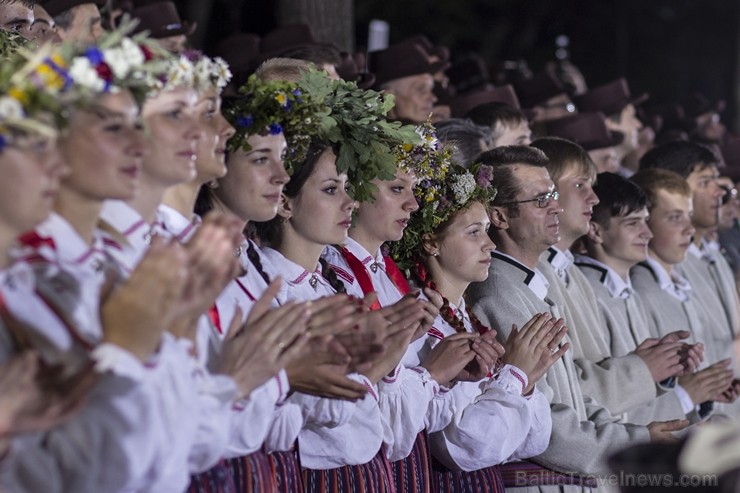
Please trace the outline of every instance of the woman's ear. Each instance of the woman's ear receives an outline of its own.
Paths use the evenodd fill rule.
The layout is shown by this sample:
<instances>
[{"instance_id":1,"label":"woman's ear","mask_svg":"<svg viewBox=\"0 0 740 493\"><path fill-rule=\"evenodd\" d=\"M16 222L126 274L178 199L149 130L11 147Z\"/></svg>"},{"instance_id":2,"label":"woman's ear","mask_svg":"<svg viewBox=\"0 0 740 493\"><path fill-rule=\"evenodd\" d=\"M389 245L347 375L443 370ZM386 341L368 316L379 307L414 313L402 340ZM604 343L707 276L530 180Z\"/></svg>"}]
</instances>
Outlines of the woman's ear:
<instances>
[{"instance_id":1,"label":"woman's ear","mask_svg":"<svg viewBox=\"0 0 740 493\"><path fill-rule=\"evenodd\" d=\"M498 206L494 206L490 208L489 216L491 223L491 227L501 230L509 229L508 218L508 210L504 207Z\"/></svg>"},{"instance_id":2,"label":"woman's ear","mask_svg":"<svg viewBox=\"0 0 740 493\"><path fill-rule=\"evenodd\" d=\"M280 201L278 206L277 215L286 220L291 218L292 216L293 201L289 198L283 193L281 193Z\"/></svg>"},{"instance_id":3,"label":"woman's ear","mask_svg":"<svg viewBox=\"0 0 740 493\"><path fill-rule=\"evenodd\" d=\"M426 233L422 235L421 242L422 248L425 253L430 256L436 256L439 252L439 245L434 234L430 233Z\"/></svg>"},{"instance_id":4,"label":"woman's ear","mask_svg":"<svg viewBox=\"0 0 740 493\"><path fill-rule=\"evenodd\" d=\"M603 244L602 229L601 225L593 221L590 221L589 226L589 230L587 234L589 240L595 244Z\"/></svg>"}]
</instances>

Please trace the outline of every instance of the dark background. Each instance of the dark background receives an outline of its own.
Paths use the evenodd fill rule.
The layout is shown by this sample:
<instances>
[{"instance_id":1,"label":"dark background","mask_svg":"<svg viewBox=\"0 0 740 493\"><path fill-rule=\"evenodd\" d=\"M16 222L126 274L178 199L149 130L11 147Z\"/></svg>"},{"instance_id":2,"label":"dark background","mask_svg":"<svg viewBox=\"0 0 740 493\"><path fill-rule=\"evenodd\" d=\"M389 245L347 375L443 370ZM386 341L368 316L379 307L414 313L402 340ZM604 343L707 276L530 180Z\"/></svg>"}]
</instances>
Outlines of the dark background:
<instances>
[{"instance_id":1,"label":"dark background","mask_svg":"<svg viewBox=\"0 0 740 493\"><path fill-rule=\"evenodd\" d=\"M711 100L725 99L728 103L723 120L734 128L738 98L740 1L734 0L462 0L442 1L420 0L226 0L179 0L185 17L202 19L195 44L207 48L220 39L238 30L263 34L277 26L301 16L312 25L318 38L331 26L344 28L349 34L344 42L334 39L345 50L354 38L355 47L366 45L368 24L371 19L381 19L391 23L390 40L394 42L414 33L425 33L433 42L450 47L454 57L476 50L491 64L505 60L524 58L535 72L542 68L545 62L554 58L556 36L564 34L570 37L571 60L582 70L588 84L592 87L626 75L634 93L649 92L654 102L681 101L697 90ZM355 15L336 16L337 4L349 5Z\"/></svg>"}]
</instances>

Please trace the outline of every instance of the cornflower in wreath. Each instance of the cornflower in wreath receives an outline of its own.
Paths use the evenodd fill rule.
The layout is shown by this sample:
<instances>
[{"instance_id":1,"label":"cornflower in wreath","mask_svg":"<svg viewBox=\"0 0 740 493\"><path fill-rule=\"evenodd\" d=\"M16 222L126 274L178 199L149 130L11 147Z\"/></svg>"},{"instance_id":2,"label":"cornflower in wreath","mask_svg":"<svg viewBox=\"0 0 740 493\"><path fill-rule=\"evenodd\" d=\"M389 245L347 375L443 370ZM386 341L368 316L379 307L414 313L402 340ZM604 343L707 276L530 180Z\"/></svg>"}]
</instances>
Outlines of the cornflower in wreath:
<instances>
[{"instance_id":1,"label":"cornflower in wreath","mask_svg":"<svg viewBox=\"0 0 740 493\"><path fill-rule=\"evenodd\" d=\"M372 201L377 188L371 181L377 178L383 180L391 180L395 175L398 157L394 151L398 146L409 145L414 146L420 143L421 138L412 126L388 121L387 114L394 104L394 96L358 88L357 83L340 80L331 80L324 71L308 70L298 83L304 92L309 94L329 107L329 114L323 120L315 140L329 143L338 148L337 171L348 174L351 196L357 201Z\"/></svg>"},{"instance_id":2,"label":"cornflower in wreath","mask_svg":"<svg viewBox=\"0 0 740 493\"><path fill-rule=\"evenodd\" d=\"M295 164L304 160L313 136L318 135L321 127L325 122L329 112L329 108L301 89L297 83L286 81L263 81L252 74L243 86L239 88L239 97L230 101L224 114L237 131L227 144L230 151L241 149L248 152L251 148L247 138L251 135L275 135L283 133L287 141L288 153L284 162L288 173L293 175Z\"/></svg>"},{"instance_id":3,"label":"cornflower in wreath","mask_svg":"<svg viewBox=\"0 0 740 493\"><path fill-rule=\"evenodd\" d=\"M410 279L411 272L421 251L423 235L434 232L456 212L465 208L474 202L480 201L488 206L496 196L496 189L493 183L493 168L487 165L475 164L469 170L456 164L451 164L447 173L434 176L426 180L419 181L413 191L420 208L411 217L402 239L389 245L389 254Z\"/></svg>"}]
</instances>

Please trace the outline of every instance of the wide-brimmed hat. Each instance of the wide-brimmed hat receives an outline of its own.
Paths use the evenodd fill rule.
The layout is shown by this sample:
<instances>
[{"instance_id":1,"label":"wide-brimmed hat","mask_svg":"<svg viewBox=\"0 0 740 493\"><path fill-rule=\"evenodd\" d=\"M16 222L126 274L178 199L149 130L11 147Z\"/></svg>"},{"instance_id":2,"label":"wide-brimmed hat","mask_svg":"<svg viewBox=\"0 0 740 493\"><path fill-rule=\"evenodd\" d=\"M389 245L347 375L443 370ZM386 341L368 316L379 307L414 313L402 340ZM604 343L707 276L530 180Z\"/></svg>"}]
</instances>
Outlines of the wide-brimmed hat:
<instances>
[{"instance_id":1,"label":"wide-brimmed hat","mask_svg":"<svg viewBox=\"0 0 740 493\"><path fill-rule=\"evenodd\" d=\"M549 71L543 71L529 78L518 81L514 83L514 87L522 107L527 108L533 108L542 104L554 97L567 92L565 87L555 75Z\"/></svg>"},{"instance_id":2,"label":"wide-brimmed hat","mask_svg":"<svg viewBox=\"0 0 740 493\"><path fill-rule=\"evenodd\" d=\"M347 81L351 81L356 82L361 89L368 89L373 86L375 79L375 75L365 70L366 65L366 57L364 53L358 52L354 54L345 52L341 53L342 60L336 68L337 72L341 78Z\"/></svg>"},{"instance_id":3,"label":"wide-brimmed hat","mask_svg":"<svg viewBox=\"0 0 740 493\"><path fill-rule=\"evenodd\" d=\"M563 138L577 143L587 151L615 146L621 143L624 139L624 134L617 132L611 131L606 127L604 114L597 112L589 112L572 115L546 122L547 135Z\"/></svg>"},{"instance_id":4,"label":"wide-brimmed hat","mask_svg":"<svg viewBox=\"0 0 740 493\"><path fill-rule=\"evenodd\" d=\"M96 4L99 8L106 5L106 0L47 0L38 2L49 14L50 16L54 17L66 11L83 4L92 3Z\"/></svg>"},{"instance_id":5,"label":"wide-brimmed hat","mask_svg":"<svg viewBox=\"0 0 740 493\"><path fill-rule=\"evenodd\" d=\"M260 36L252 33L238 33L224 39L217 44L213 52L214 55L224 58L228 63L232 71L241 71L250 68L253 62L259 55Z\"/></svg>"},{"instance_id":6,"label":"wide-brimmed hat","mask_svg":"<svg viewBox=\"0 0 740 493\"><path fill-rule=\"evenodd\" d=\"M485 89L469 92L458 96L451 101L450 106L453 117L463 117L471 110L476 107L484 104L496 102L507 104L517 109L521 109L520 103L514 90L510 84L497 87L490 87Z\"/></svg>"},{"instance_id":7,"label":"wide-brimmed hat","mask_svg":"<svg viewBox=\"0 0 740 493\"><path fill-rule=\"evenodd\" d=\"M317 44L309 25L305 24L291 24L276 28L262 37L260 44L260 52L264 54L271 54L276 56L287 50L303 46Z\"/></svg>"},{"instance_id":8,"label":"wide-brimmed hat","mask_svg":"<svg viewBox=\"0 0 740 493\"><path fill-rule=\"evenodd\" d=\"M585 112L590 112L599 111L607 115L611 115L619 113L629 104L638 105L648 99L648 95L645 93L639 96L635 97L631 95L628 83L625 78L621 78L593 89L584 94L574 97L574 102L580 111Z\"/></svg>"},{"instance_id":9,"label":"wide-brimmed hat","mask_svg":"<svg viewBox=\"0 0 740 493\"><path fill-rule=\"evenodd\" d=\"M721 113L726 108L726 102L721 99L714 101L709 100L704 94L696 92L692 94L683 104L686 116L693 119L705 113L712 112Z\"/></svg>"},{"instance_id":10,"label":"wide-brimmed hat","mask_svg":"<svg viewBox=\"0 0 740 493\"><path fill-rule=\"evenodd\" d=\"M191 36L197 27L197 23L191 23L182 20L173 1L155 1L137 4L134 8L131 15L140 21L134 32L149 31L152 38L159 39L182 35Z\"/></svg>"},{"instance_id":11,"label":"wide-brimmed hat","mask_svg":"<svg viewBox=\"0 0 740 493\"><path fill-rule=\"evenodd\" d=\"M448 47L441 45L434 45L426 35L422 34L416 34L401 41L397 44L408 43L412 43L417 45L424 49L429 55L436 56L441 61L449 62L450 58L450 51Z\"/></svg>"},{"instance_id":12,"label":"wide-brimmed hat","mask_svg":"<svg viewBox=\"0 0 740 493\"><path fill-rule=\"evenodd\" d=\"M430 62L426 51L415 43L401 43L389 47L385 49L369 53L369 70L376 75L374 87L379 87L390 81L406 77L423 74L433 74L448 67L449 63L444 61Z\"/></svg>"},{"instance_id":13,"label":"wide-brimmed hat","mask_svg":"<svg viewBox=\"0 0 740 493\"><path fill-rule=\"evenodd\" d=\"M485 60L478 53L470 53L454 60L451 65L445 72L450 82L460 94L465 93L490 86L489 70Z\"/></svg>"}]
</instances>

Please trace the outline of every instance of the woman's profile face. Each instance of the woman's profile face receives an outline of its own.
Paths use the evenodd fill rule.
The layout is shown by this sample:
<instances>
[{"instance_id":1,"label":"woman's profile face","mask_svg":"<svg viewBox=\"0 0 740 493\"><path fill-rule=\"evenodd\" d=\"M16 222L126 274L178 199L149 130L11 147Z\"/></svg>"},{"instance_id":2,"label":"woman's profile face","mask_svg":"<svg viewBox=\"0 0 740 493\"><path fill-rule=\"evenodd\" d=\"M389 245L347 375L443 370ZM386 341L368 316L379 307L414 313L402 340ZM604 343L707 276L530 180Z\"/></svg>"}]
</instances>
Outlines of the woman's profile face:
<instances>
[{"instance_id":1,"label":"woman's profile face","mask_svg":"<svg viewBox=\"0 0 740 493\"><path fill-rule=\"evenodd\" d=\"M224 205L244 221L268 221L274 218L278 210L284 186L290 179L284 167L283 160L287 146L284 134L276 135L252 135L246 140L252 148L248 151L238 150L229 154L226 165L228 170L227 174L219 180L215 194Z\"/></svg>"},{"instance_id":2,"label":"woman's profile face","mask_svg":"<svg viewBox=\"0 0 740 493\"><path fill-rule=\"evenodd\" d=\"M206 91L200 93L196 108L196 114L204 137L198 140L196 162L196 180L200 183L206 183L214 179L222 177L226 174L227 170L225 163L227 141L234 135L235 130L224 117L221 112L221 99L216 88L212 87Z\"/></svg>"},{"instance_id":3,"label":"woman's profile face","mask_svg":"<svg viewBox=\"0 0 740 493\"><path fill-rule=\"evenodd\" d=\"M108 199L130 200L135 196L139 187L146 144L139 118L139 108L128 90L117 93L104 95L87 107L76 112L67 131L59 140L59 147L70 169L70 175L61 183L65 189L83 198L102 201Z\"/></svg>"},{"instance_id":4,"label":"woman's profile face","mask_svg":"<svg viewBox=\"0 0 740 493\"><path fill-rule=\"evenodd\" d=\"M336 167L336 156L332 150L325 150L319 158L312 172L295 198L289 198L285 199L290 212L289 221L292 228L308 242L321 245L338 244L346 240L348 231L352 223L352 213L356 206L356 202L347 194L348 184L348 178L345 173L339 174Z\"/></svg>"},{"instance_id":5,"label":"woman's profile face","mask_svg":"<svg viewBox=\"0 0 740 493\"><path fill-rule=\"evenodd\" d=\"M166 187L191 181L196 177L196 164L198 141L205 135L199 122L196 108L198 100L197 92L187 88L176 88L156 95L146 100L143 107L142 114L148 137L143 173L146 182Z\"/></svg>"}]
</instances>

